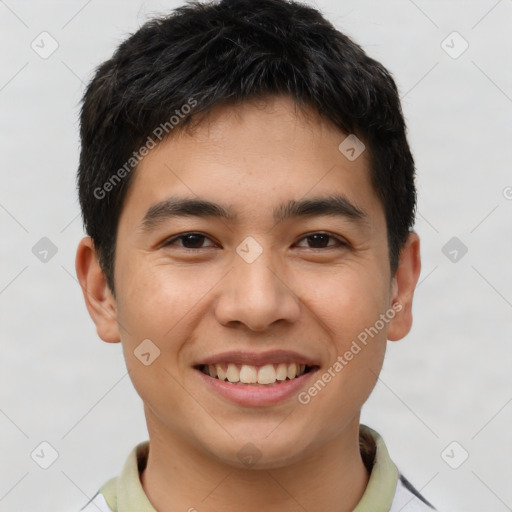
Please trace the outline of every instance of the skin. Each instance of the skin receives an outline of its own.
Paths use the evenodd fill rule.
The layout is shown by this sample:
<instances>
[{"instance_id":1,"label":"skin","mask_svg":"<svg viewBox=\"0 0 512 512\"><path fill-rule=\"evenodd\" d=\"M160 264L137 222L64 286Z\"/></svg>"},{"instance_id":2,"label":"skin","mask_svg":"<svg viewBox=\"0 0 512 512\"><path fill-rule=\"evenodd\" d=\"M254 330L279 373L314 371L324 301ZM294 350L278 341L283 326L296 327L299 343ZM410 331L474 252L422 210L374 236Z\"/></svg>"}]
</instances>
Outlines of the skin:
<instances>
[{"instance_id":1,"label":"skin","mask_svg":"<svg viewBox=\"0 0 512 512\"><path fill-rule=\"evenodd\" d=\"M143 401L150 440L150 454L140 482L154 507L161 512L194 508L200 511L320 510L336 512L354 510L370 478L359 453L358 434L360 411L375 384L383 362L387 340L399 340L410 331L412 299L420 271L419 237L413 231L401 252L399 268L394 276L390 271L384 210L370 182L366 152L351 163L337 148L346 135L311 110L305 116L289 98L276 96L234 107L218 106L192 131L179 131L151 151L138 166L120 216L116 247L115 274L116 298L109 290L90 237L83 238L77 250L76 269L87 307L102 340L121 343L132 382ZM319 376L348 350L353 340L398 301L403 309L305 406L294 396L270 407L240 406L218 395L202 382L193 366L204 357L230 350L257 351L280 349L296 351L320 362ZM148 233L139 228L149 207L172 195L205 199L232 207L238 220L188 217L167 219ZM299 217L276 224L271 215L274 207L291 199L326 197L334 193L341 194L368 215L363 223L331 216ZM264 252L250 265L235 250L248 235L256 239ZM160 356L146 367L133 353L143 339L150 339L160 350ZM245 444L252 443L261 455L256 464L247 468L236 455ZM207 235L188 249L183 238L164 246L164 242L190 231ZM307 236L319 232L330 234L319 244ZM349 245L337 245L336 238Z\"/></svg>"}]
</instances>

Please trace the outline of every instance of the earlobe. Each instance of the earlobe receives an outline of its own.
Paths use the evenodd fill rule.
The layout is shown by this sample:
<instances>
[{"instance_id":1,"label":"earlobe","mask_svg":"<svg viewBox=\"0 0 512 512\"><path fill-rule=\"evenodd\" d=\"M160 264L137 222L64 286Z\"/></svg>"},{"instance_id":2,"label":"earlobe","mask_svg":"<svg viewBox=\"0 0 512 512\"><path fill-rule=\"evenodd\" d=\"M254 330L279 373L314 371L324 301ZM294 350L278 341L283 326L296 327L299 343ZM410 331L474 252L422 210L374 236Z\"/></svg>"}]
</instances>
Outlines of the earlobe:
<instances>
[{"instance_id":1,"label":"earlobe","mask_svg":"<svg viewBox=\"0 0 512 512\"><path fill-rule=\"evenodd\" d=\"M97 254L93 240L89 237L84 237L78 245L75 262L75 267L78 279L81 286L86 306L90 315L96 326L97 332L100 338L104 341L113 343L120 341L120 338L117 319L116 302L108 286L105 276L100 267Z\"/></svg>"},{"instance_id":2,"label":"earlobe","mask_svg":"<svg viewBox=\"0 0 512 512\"><path fill-rule=\"evenodd\" d=\"M402 339L410 331L412 324L412 305L414 292L418 281L421 269L420 246L420 241L419 237L415 232L411 232L406 243L401 251L399 265L395 276L393 279L391 301L393 309L398 312L390 323L387 335L388 340L395 341Z\"/></svg>"}]
</instances>

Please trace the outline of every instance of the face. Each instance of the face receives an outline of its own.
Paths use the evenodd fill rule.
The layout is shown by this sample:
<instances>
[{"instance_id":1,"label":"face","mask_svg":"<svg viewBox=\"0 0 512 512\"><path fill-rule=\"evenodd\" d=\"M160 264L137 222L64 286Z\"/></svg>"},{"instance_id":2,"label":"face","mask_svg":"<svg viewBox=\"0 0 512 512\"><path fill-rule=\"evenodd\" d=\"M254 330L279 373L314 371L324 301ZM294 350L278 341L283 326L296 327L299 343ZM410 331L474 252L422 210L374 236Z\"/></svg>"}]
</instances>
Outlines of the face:
<instances>
[{"instance_id":1,"label":"face","mask_svg":"<svg viewBox=\"0 0 512 512\"><path fill-rule=\"evenodd\" d=\"M366 151L352 162L337 148L347 135L310 111L306 119L289 98L273 97L264 103L250 102L238 107L218 107L192 132L181 131L152 150L139 165L124 204L118 227L115 266L116 296L110 328L117 327L132 382L144 402L150 435L167 436L199 452L233 465L240 465L244 449L258 453L258 467L278 467L304 458L336 438L347 426L358 422L360 409L374 386L383 361L387 337L401 338L408 329L401 322L400 286L390 273L385 214L370 182Z\"/></svg>"}]
</instances>

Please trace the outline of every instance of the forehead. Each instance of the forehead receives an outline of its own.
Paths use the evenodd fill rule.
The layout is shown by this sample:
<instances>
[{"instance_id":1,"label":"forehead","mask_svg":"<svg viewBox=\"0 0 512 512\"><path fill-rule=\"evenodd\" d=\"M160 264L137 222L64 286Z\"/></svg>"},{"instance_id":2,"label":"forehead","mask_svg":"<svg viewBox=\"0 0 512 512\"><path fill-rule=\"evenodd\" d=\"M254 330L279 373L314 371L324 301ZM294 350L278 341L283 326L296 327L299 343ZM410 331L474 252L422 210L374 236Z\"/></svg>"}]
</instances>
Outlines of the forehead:
<instances>
[{"instance_id":1,"label":"forehead","mask_svg":"<svg viewBox=\"0 0 512 512\"><path fill-rule=\"evenodd\" d=\"M320 116L311 108L300 109L291 98L281 96L249 101L238 105L226 104L217 106L189 129L180 129L149 152L139 164L124 202L130 211L123 211L121 215L129 215L132 221L141 221L149 209L172 195L207 198L222 204L230 203L233 213L244 210L252 215L259 209L275 216L275 208L269 209L270 202L279 207L287 200L341 194L361 210L378 215L383 212L379 201L373 190L369 174L369 158L365 151L357 159L349 160L339 147L348 137L326 119Z\"/></svg>"}]
</instances>

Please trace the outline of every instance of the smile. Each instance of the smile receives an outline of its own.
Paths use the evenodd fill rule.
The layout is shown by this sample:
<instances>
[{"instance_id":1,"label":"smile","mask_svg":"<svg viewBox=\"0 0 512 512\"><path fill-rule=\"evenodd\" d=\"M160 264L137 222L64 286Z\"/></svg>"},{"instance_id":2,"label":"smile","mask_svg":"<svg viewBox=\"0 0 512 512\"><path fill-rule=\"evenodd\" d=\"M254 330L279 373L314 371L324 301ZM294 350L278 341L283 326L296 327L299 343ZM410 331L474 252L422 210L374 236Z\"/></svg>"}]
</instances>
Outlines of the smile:
<instances>
[{"instance_id":1,"label":"smile","mask_svg":"<svg viewBox=\"0 0 512 512\"><path fill-rule=\"evenodd\" d=\"M232 363L221 363L217 364L201 365L199 368L204 374L221 381L226 381L230 383L236 383L240 385L247 385L247 384L268 386L297 378L310 371L311 367L304 364L290 363L266 364L258 366L245 364L239 365Z\"/></svg>"},{"instance_id":2,"label":"smile","mask_svg":"<svg viewBox=\"0 0 512 512\"><path fill-rule=\"evenodd\" d=\"M207 356L193 364L195 374L206 388L215 395L236 404L248 407L259 407L276 405L293 399L299 392L305 388L312 377L320 368L320 360L294 351L284 350L269 350L262 352L234 350Z\"/></svg>"}]
</instances>

